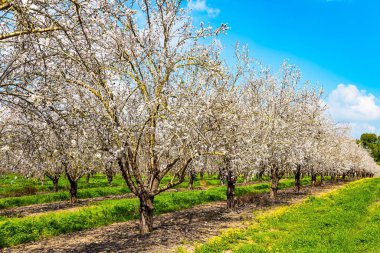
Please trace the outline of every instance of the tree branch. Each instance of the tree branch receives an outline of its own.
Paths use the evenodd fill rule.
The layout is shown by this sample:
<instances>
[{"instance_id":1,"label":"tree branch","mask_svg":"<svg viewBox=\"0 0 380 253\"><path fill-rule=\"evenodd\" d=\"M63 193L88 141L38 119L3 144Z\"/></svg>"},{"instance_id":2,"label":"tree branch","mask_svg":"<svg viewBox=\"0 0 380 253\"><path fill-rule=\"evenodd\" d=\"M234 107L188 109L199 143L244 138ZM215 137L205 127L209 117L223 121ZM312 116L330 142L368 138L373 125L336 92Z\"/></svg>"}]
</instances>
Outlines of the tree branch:
<instances>
[{"instance_id":1,"label":"tree branch","mask_svg":"<svg viewBox=\"0 0 380 253\"><path fill-rule=\"evenodd\" d=\"M53 26L55 27L44 28L28 30L21 30L5 34L1 35L0 36L0 41L3 40L22 35L29 34L40 34L54 31L61 30L61 29L62 28L58 27Z\"/></svg>"}]
</instances>

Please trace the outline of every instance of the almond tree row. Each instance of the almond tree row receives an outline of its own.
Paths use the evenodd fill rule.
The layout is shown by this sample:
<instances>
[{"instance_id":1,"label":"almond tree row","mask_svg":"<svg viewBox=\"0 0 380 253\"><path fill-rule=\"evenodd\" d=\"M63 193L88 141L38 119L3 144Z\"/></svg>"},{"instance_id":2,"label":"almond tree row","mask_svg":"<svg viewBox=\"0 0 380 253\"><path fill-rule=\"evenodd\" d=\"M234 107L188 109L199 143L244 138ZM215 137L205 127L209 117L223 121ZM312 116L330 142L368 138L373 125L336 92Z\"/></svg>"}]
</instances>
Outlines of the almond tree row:
<instances>
[{"instance_id":1,"label":"almond tree row","mask_svg":"<svg viewBox=\"0 0 380 253\"><path fill-rule=\"evenodd\" d=\"M295 67L285 63L279 72L275 73L250 59L246 48L237 45L235 66L225 64L220 56L222 49L216 37L229 29L224 23L216 29L202 24L195 27L183 0L54 0L48 1L26 0L1 0L0 5L0 53L1 153L3 166L33 174L47 175L54 180L64 173L70 181L72 201L75 201L78 179L86 173L100 167L106 168L115 163L129 188L140 200L140 233L152 232L153 226L154 197L184 181L187 174L194 170L207 168L221 174L228 181L228 206L233 207L236 178L239 174L270 173L272 182L270 195L275 199L279 180L288 172L294 172L299 183L300 173L331 175L346 175L350 173L372 174L376 169L375 163L343 130L324 118L325 107L321 101L321 93L307 84L300 84L300 73ZM162 178L170 176L170 181L164 185Z\"/></svg>"}]
</instances>

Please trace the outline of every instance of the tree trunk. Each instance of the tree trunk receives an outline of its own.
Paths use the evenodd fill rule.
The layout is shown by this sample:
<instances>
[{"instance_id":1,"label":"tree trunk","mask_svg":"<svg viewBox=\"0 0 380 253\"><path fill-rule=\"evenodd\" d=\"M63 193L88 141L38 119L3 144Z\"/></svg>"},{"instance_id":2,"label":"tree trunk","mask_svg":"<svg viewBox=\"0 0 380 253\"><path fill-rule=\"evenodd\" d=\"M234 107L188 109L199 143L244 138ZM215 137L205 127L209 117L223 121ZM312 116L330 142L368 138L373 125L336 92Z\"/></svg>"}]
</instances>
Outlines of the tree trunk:
<instances>
[{"instance_id":1,"label":"tree trunk","mask_svg":"<svg viewBox=\"0 0 380 253\"><path fill-rule=\"evenodd\" d=\"M299 192L300 192L301 182L300 183L301 175L301 165L297 165L297 168L295 174L295 183L296 191Z\"/></svg>"},{"instance_id":2,"label":"tree trunk","mask_svg":"<svg viewBox=\"0 0 380 253\"><path fill-rule=\"evenodd\" d=\"M346 178L346 174L344 172L342 175L342 180L345 180Z\"/></svg>"},{"instance_id":3,"label":"tree trunk","mask_svg":"<svg viewBox=\"0 0 380 253\"><path fill-rule=\"evenodd\" d=\"M250 181L249 177L249 173L245 172L247 173L243 173L244 179L244 183L248 183Z\"/></svg>"},{"instance_id":4,"label":"tree trunk","mask_svg":"<svg viewBox=\"0 0 380 253\"><path fill-rule=\"evenodd\" d=\"M276 181L272 179L272 183L270 191L270 198L272 199L276 199L277 195L278 187L278 180L276 183Z\"/></svg>"},{"instance_id":5,"label":"tree trunk","mask_svg":"<svg viewBox=\"0 0 380 253\"><path fill-rule=\"evenodd\" d=\"M52 179L54 192L58 192L59 188L58 183L59 183L59 179L60 178L56 177Z\"/></svg>"},{"instance_id":6,"label":"tree trunk","mask_svg":"<svg viewBox=\"0 0 380 253\"><path fill-rule=\"evenodd\" d=\"M258 175L258 180L260 183L263 179L264 170L263 170L259 172Z\"/></svg>"},{"instance_id":7,"label":"tree trunk","mask_svg":"<svg viewBox=\"0 0 380 253\"><path fill-rule=\"evenodd\" d=\"M311 177L312 181L312 187L315 187L317 182L316 183L317 179L317 175L313 173L312 173Z\"/></svg>"},{"instance_id":8,"label":"tree trunk","mask_svg":"<svg viewBox=\"0 0 380 253\"><path fill-rule=\"evenodd\" d=\"M324 179L324 174L321 174L321 185L324 185L325 177Z\"/></svg>"},{"instance_id":9,"label":"tree trunk","mask_svg":"<svg viewBox=\"0 0 380 253\"><path fill-rule=\"evenodd\" d=\"M77 190L78 184L77 186L77 181L74 181L69 179L70 185L70 202L73 204L77 202Z\"/></svg>"},{"instance_id":10,"label":"tree trunk","mask_svg":"<svg viewBox=\"0 0 380 253\"><path fill-rule=\"evenodd\" d=\"M271 173L271 181L270 198L272 199L276 199L277 195L279 179L280 179L278 173L277 168L273 168L272 166Z\"/></svg>"},{"instance_id":11,"label":"tree trunk","mask_svg":"<svg viewBox=\"0 0 380 253\"><path fill-rule=\"evenodd\" d=\"M203 180L204 178L204 172L202 171L200 171L200 180Z\"/></svg>"},{"instance_id":12,"label":"tree trunk","mask_svg":"<svg viewBox=\"0 0 380 253\"><path fill-rule=\"evenodd\" d=\"M234 200L235 192L235 186L236 180L234 176L232 171L230 171L228 172L227 181L227 208L230 209L235 207L235 198Z\"/></svg>"},{"instance_id":13,"label":"tree trunk","mask_svg":"<svg viewBox=\"0 0 380 253\"><path fill-rule=\"evenodd\" d=\"M196 178L196 174L191 172L190 171L189 179L189 183L188 188L192 190L193 188L194 190L194 186L193 186L195 178Z\"/></svg>"},{"instance_id":14,"label":"tree trunk","mask_svg":"<svg viewBox=\"0 0 380 253\"><path fill-rule=\"evenodd\" d=\"M220 184L223 185L224 185L224 181L225 179L224 174L222 169L220 167L218 175L218 179L220 180Z\"/></svg>"},{"instance_id":15,"label":"tree trunk","mask_svg":"<svg viewBox=\"0 0 380 253\"><path fill-rule=\"evenodd\" d=\"M141 234L145 234L149 233L153 231L153 213L154 207L153 203L155 198L146 194L143 194L143 195L139 197L140 203L140 232Z\"/></svg>"},{"instance_id":16,"label":"tree trunk","mask_svg":"<svg viewBox=\"0 0 380 253\"><path fill-rule=\"evenodd\" d=\"M86 176L86 184L90 184L89 183L91 175L89 172Z\"/></svg>"},{"instance_id":17,"label":"tree trunk","mask_svg":"<svg viewBox=\"0 0 380 253\"><path fill-rule=\"evenodd\" d=\"M111 173L106 173L106 175L109 185L112 186L113 178L113 174Z\"/></svg>"},{"instance_id":18,"label":"tree trunk","mask_svg":"<svg viewBox=\"0 0 380 253\"><path fill-rule=\"evenodd\" d=\"M334 183L335 179L336 175L335 177L335 174L332 174L331 177L331 183Z\"/></svg>"},{"instance_id":19,"label":"tree trunk","mask_svg":"<svg viewBox=\"0 0 380 253\"><path fill-rule=\"evenodd\" d=\"M46 174L47 177L52 181L53 185L53 190L54 192L58 192L59 188L58 184L59 182L60 175L54 175Z\"/></svg>"}]
</instances>

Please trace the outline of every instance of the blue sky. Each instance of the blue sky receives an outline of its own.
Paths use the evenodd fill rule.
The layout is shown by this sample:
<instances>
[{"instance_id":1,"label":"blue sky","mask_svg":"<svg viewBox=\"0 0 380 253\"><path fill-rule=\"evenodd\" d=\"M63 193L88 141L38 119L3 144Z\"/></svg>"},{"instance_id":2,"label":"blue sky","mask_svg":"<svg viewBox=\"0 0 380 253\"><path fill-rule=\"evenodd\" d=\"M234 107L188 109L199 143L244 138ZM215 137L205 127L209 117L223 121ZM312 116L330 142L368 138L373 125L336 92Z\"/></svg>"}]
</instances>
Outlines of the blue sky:
<instances>
[{"instance_id":1,"label":"blue sky","mask_svg":"<svg viewBox=\"0 0 380 253\"><path fill-rule=\"evenodd\" d=\"M325 91L325 100L330 106L330 113L337 122L351 123L353 128L352 135L356 137L363 131L380 132L380 0L193 0L188 4L193 10L194 21L202 20L216 26L221 23L227 23L231 28L226 36L220 38L225 47L227 60L232 53L234 44L238 41L248 45L252 56L275 68L285 59L299 66L303 74L303 78L322 85Z\"/></svg>"}]
</instances>

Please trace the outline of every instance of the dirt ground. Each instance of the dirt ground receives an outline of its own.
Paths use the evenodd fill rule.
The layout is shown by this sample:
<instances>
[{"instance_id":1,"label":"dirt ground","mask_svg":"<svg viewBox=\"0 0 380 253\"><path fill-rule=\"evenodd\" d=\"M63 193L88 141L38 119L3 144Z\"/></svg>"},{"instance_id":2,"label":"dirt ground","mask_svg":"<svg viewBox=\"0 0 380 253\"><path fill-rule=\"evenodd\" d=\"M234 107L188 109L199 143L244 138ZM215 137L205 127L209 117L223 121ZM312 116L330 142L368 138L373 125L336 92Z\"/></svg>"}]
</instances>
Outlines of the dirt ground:
<instances>
[{"instance_id":1,"label":"dirt ground","mask_svg":"<svg viewBox=\"0 0 380 253\"><path fill-rule=\"evenodd\" d=\"M313 188L309 187L303 188L301 193L295 193L293 189L280 190L276 201L272 201L268 198L268 194L253 194L242 198L238 200L238 207L233 211L227 210L225 202L219 202L201 205L188 209L176 212L165 214L155 217L155 228L153 232L147 235L140 235L138 232L138 221L133 221L118 223L108 226L90 230L78 232L32 243L22 245L12 248L4 249L4 252L130 252L171 252L181 245L190 249L195 242L203 242L209 238L218 235L222 229L244 227L253 217L253 210L273 208L282 205L288 205L300 201L311 194L316 195L341 187L342 183L333 185L328 184Z\"/></svg>"}]
</instances>

